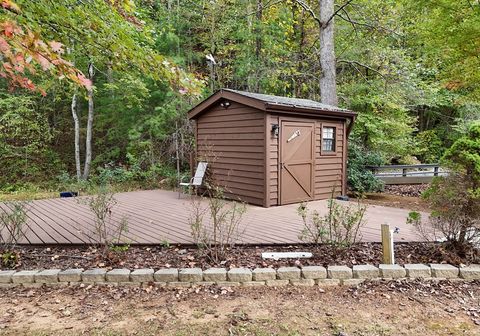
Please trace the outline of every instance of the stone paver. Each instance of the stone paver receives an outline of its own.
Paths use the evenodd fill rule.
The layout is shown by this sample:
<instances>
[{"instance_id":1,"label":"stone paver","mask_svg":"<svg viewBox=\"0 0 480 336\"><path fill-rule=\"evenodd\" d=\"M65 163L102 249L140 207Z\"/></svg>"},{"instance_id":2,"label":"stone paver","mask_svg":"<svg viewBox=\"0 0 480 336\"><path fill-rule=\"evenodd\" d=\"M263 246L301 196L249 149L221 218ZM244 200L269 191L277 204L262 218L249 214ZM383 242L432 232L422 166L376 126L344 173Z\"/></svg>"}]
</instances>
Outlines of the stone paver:
<instances>
[{"instance_id":1,"label":"stone paver","mask_svg":"<svg viewBox=\"0 0 480 336\"><path fill-rule=\"evenodd\" d=\"M85 271L81 274L82 282L90 283L105 282L105 280L106 270L97 268L98 269L90 269Z\"/></svg>"},{"instance_id":2,"label":"stone paver","mask_svg":"<svg viewBox=\"0 0 480 336\"><path fill-rule=\"evenodd\" d=\"M300 279L301 277L301 270L297 267L281 267L277 269L277 275L278 279L283 280L289 280Z\"/></svg>"},{"instance_id":3,"label":"stone paver","mask_svg":"<svg viewBox=\"0 0 480 336\"><path fill-rule=\"evenodd\" d=\"M154 270L150 268L146 268L144 269L138 269L131 272L130 276L130 280L133 282L140 282L145 283L154 281Z\"/></svg>"},{"instance_id":4,"label":"stone paver","mask_svg":"<svg viewBox=\"0 0 480 336\"><path fill-rule=\"evenodd\" d=\"M106 281L109 282L114 282L121 283L130 281L130 273L131 273L129 269L114 269L106 273Z\"/></svg>"},{"instance_id":5,"label":"stone paver","mask_svg":"<svg viewBox=\"0 0 480 336\"><path fill-rule=\"evenodd\" d=\"M372 265L354 265L353 268L353 277L357 279L367 279L378 278L380 274L380 272L378 268Z\"/></svg>"},{"instance_id":6,"label":"stone paver","mask_svg":"<svg viewBox=\"0 0 480 336\"><path fill-rule=\"evenodd\" d=\"M347 279L352 278L352 269L346 266L328 266L327 273L328 271L328 278L333 279Z\"/></svg>"},{"instance_id":7,"label":"stone paver","mask_svg":"<svg viewBox=\"0 0 480 336\"><path fill-rule=\"evenodd\" d=\"M301 270L302 275L304 279L325 279L327 276L327 271L325 267L319 266L303 266Z\"/></svg>"},{"instance_id":8,"label":"stone paver","mask_svg":"<svg viewBox=\"0 0 480 336\"><path fill-rule=\"evenodd\" d=\"M83 269L81 268L77 268L79 269L69 269L59 272L58 277L60 282L80 282L82 279L82 275Z\"/></svg>"},{"instance_id":9,"label":"stone paver","mask_svg":"<svg viewBox=\"0 0 480 336\"><path fill-rule=\"evenodd\" d=\"M341 285L348 286L353 286L351 287L357 286L366 281L364 280L366 279L355 278L353 279L345 279L341 280Z\"/></svg>"},{"instance_id":10,"label":"stone paver","mask_svg":"<svg viewBox=\"0 0 480 336\"><path fill-rule=\"evenodd\" d=\"M257 268L252 271L253 281L258 281L275 280L276 278L276 270L275 270L271 268Z\"/></svg>"},{"instance_id":11,"label":"stone paver","mask_svg":"<svg viewBox=\"0 0 480 336\"><path fill-rule=\"evenodd\" d=\"M157 283L158 282L174 282L178 281L178 269L174 268L170 268L172 269L161 269L156 272L155 271L154 278Z\"/></svg>"},{"instance_id":12,"label":"stone paver","mask_svg":"<svg viewBox=\"0 0 480 336\"><path fill-rule=\"evenodd\" d=\"M381 277L386 278L390 278L395 279L402 278L406 277L406 271L404 268L397 264L392 265L390 264L380 264L379 267Z\"/></svg>"},{"instance_id":13,"label":"stone paver","mask_svg":"<svg viewBox=\"0 0 480 336\"><path fill-rule=\"evenodd\" d=\"M315 285L315 280L313 279L292 279L290 280L289 280L291 285L295 286L304 287L310 287Z\"/></svg>"},{"instance_id":14,"label":"stone paver","mask_svg":"<svg viewBox=\"0 0 480 336\"><path fill-rule=\"evenodd\" d=\"M11 270L3 270L5 271L0 271L0 283L11 283L12 281L12 275L15 274L15 271Z\"/></svg>"},{"instance_id":15,"label":"stone paver","mask_svg":"<svg viewBox=\"0 0 480 336\"><path fill-rule=\"evenodd\" d=\"M61 270L59 269L47 269L35 274L34 278L36 283L46 283L44 284L54 283L58 282L58 274L59 274Z\"/></svg>"},{"instance_id":16,"label":"stone paver","mask_svg":"<svg viewBox=\"0 0 480 336\"><path fill-rule=\"evenodd\" d=\"M228 280L234 282L243 282L252 281L252 273L249 269L245 268L233 268L228 271Z\"/></svg>"},{"instance_id":17,"label":"stone paver","mask_svg":"<svg viewBox=\"0 0 480 336\"><path fill-rule=\"evenodd\" d=\"M460 268L460 277L467 280L475 280L480 279L480 265L471 265L469 266Z\"/></svg>"},{"instance_id":18,"label":"stone paver","mask_svg":"<svg viewBox=\"0 0 480 336\"><path fill-rule=\"evenodd\" d=\"M256 287L265 286L266 284L266 282L264 281L249 281L241 283L241 286L248 287Z\"/></svg>"},{"instance_id":19,"label":"stone paver","mask_svg":"<svg viewBox=\"0 0 480 336\"><path fill-rule=\"evenodd\" d=\"M203 277L204 281L211 281L215 282L220 281L226 281L227 279L227 272L225 268L209 268L211 269L204 270L203 273Z\"/></svg>"},{"instance_id":20,"label":"stone paver","mask_svg":"<svg viewBox=\"0 0 480 336\"><path fill-rule=\"evenodd\" d=\"M202 269L198 268L184 268L179 270L179 282L198 282L203 281L203 274Z\"/></svg>"},{"instance_id":21,"label":"stone paver","mask_svg":"<svg viewBox=\"0 0 480 336\"><path fill-rule=\"evenodd\" d=\"M272 287L281 287L289 285L289 280L267 280L266 283L267 286Z\"/></svg>"},{"instance_id":22,"label":"stone paver","mask_svg":"<svg viewBox=\"0 0 480 336\"><path fill-rule=\"evenodd\" d=\"M336 286L340 285L340 280L338 279L317 279L316 282L317 285L321 287L329 287Z\"/></svg>"},{"instance_id":23,"label":"stone paver","mask_svg":"<svg viewBox=\"0 0 480 336\"><path fill-rule=\"evenodd\" d=\"M458 268L448 264L430 264L432 275L432 277L449 279L456 278L457 278L459 274L459 270Z\"/></svg>"},{"instance_id":24,"label":"stone paver","mask_svg":"<svg viewBox=\"0 0 480 336\"><path fill-rule=\"evenodd\" d=\"M34 283L35 275L39 272L36 270L25 270L23 271L19 271L12 275L12 282L15 283Z\"/></svg>"},{"instance_id":25,"label":"stone paver","mask_svg":"<svg viewBox=\"0 0 480 336\"><path fill-rule=\"evenodd\" d=\"M410 278L430 278L431 276L431 269L428 265L422 264L405 264L404 267L406 271L406 276Z\"/></svg>"}]
</instances>

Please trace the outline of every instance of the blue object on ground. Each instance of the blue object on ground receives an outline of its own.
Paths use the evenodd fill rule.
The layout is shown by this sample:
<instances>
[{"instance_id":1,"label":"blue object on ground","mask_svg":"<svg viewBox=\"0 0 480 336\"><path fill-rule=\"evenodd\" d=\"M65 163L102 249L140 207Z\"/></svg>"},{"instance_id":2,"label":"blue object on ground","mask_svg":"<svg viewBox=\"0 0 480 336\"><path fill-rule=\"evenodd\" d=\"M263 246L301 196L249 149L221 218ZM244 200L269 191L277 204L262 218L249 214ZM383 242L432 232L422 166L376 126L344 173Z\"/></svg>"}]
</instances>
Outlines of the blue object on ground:
<instances>
[{"instance_id":1,"label":"blue object on ground","mask_svg":"<svg viewBox=\"0 0 480 336\"><path fill-rule=\"evenodd\" d=\"M345 195L340 195L342 196L337 196L336 199L338 200L345 201L349 201L349 197Z\"/></svg>"},{"instance_id":2,"label":"blue object on ground","mask_svg":"<svg viewBox=\"0 0 480 336\"><path fill-rule=\"evenodd\" d=\"M63 198L74 197L78 196L78 192L69 191L67 192L60 192L60 197Z\"/></svg>"}]
</instances>

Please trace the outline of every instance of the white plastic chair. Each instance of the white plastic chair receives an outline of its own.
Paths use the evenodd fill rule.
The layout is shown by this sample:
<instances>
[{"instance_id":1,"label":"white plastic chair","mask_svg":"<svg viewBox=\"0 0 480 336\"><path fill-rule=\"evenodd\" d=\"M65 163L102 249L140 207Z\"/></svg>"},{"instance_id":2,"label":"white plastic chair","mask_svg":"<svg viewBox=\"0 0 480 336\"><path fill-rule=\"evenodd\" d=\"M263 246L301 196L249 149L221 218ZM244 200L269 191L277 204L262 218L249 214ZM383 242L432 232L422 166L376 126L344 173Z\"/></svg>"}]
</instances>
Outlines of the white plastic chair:
<instances>
[{"instance_id":1,"label":"white plastic chair","mask_svg":"<svg viewBox=\"0 0 480 336\"><path fill-rule=\"evenodd\" d=\"M182 187L188 187L189 189L193 187L198 187L202 185L204 176L205 176L206 171L208 163L206 162L199 162L195 173L195 176L190 179L190 182L180 182L179 187L180 185L179 192L179 198L180 198Z\"/></svg>"}]
</instances>

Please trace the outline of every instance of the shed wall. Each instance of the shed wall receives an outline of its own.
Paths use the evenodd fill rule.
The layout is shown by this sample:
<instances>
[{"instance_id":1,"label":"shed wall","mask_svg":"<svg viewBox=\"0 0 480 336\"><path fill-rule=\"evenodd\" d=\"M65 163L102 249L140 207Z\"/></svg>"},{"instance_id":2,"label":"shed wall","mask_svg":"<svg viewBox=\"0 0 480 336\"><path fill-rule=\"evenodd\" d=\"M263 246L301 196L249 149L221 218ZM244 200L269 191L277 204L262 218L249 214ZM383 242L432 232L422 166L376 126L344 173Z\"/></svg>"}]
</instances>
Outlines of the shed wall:
<instances>
[{"instance_id":1,"label":"shed wall","mask_svg":"<svg viewBox=\"0 0 480 336\"><path fill-rule=\"evenodd\" d=\"M266 159L265 150L265 113L259 110L233 102L227 109L217 104L208 109L196 122L197 154L199 159L206 158L209 163L211 172L215 182L224 187L227 195L255 205L266 205L265 192L265 163Z\"/></svg>"}]
</instances>

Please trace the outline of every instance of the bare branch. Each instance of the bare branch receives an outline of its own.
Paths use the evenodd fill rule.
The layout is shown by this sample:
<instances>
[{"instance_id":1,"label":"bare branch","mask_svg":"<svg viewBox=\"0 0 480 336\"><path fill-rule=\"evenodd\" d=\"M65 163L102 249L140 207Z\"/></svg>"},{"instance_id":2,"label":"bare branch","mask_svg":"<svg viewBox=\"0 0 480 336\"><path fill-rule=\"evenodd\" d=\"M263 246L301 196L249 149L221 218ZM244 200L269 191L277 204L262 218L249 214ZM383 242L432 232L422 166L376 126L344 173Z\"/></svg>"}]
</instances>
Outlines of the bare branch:
<instances>
[{"instance_id":1,"label":"bare branch","mask_svg":"<svg viewBox=\"0 0 480 336\"><path fill-rule=\"evenodd\" d=\"M337 9L327 21L323 26L326 27L336 15L352 2L354 0L349 0L346 2Z\"/></svg>"},{"instance_id":2,"label":"bare branch","mask_svg":"<svg viewBox=\"0 0 480 336\"><path fill-rule=\"evenodd\" d=\"M303 0L295 0L300 6L310 13L310 14L315 21L321 26L322 26L322 22L321 21L317 16L311 7L306 4Z\"/></svg>"},{"instance_id":3,"label":"bare branch","mask_svg":"<svg viewBox=\"0 0 480 336\"><path fill-rule=\"evenodd\" d=\"M345 21L355 25L362 26L381 31L385 31L401 37L401 34L400 34L393 30L380 26L376 26L369 23L364 22L360 22L352 19L349 17L347 18L339 14L336 15ZM346 12L345 9L342 9L342 11Z\"/></svg>"},{"instance_id":4,"label":"bare branch","mask_svg":"<svg viewBox=\"0 0 480 336\"><path fill-rule=\"evenodd\" d=\"M362 67L370 70L376 73L382 77L384 79L386 79L385 75L384 75L376 69L375 69L370 66L360 62L356 61L341 59L337 60L337 63L346 63L350 65L356 69L358 72L359 70L357 66L361 66Z\"/></svg>"}]
</instances>

